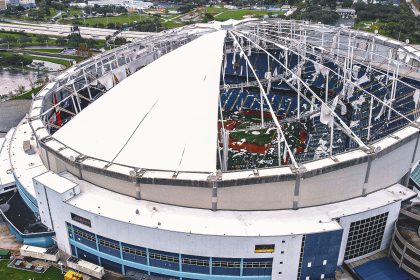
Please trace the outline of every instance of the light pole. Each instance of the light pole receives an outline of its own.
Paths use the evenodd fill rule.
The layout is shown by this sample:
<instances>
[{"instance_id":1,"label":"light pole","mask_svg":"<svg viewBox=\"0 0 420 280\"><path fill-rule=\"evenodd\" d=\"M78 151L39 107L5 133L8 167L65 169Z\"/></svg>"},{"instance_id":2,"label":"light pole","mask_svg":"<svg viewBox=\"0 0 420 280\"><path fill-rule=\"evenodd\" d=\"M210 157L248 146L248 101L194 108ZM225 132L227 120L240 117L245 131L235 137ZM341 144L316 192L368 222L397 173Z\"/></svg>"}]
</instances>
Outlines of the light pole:
<instances>
[{"instance_id":1,"label":"light pole","mask_svg":"<svg viewBox=\"0 0 420 280\"><path fill-rule=\"evenodd\" d=\"M61 269L61 273L64 274L63 269L63 264L60 260L58 263L59 264Z\"/></svg>"}]
</instances>

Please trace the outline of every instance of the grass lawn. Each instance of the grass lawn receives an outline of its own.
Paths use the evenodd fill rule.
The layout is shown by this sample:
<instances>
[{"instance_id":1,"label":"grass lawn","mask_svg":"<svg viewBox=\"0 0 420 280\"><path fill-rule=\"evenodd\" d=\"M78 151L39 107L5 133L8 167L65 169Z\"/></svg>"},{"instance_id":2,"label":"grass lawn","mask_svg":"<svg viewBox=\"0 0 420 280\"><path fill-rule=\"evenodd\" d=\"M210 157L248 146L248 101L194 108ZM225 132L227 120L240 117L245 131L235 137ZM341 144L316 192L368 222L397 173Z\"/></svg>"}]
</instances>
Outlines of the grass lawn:
<instances>
[{"instance_id":1,"label":"grass lawn","mask_svg":"<svg viewBox=\"0 0 420 280\"><path fill-rule=\"evenodd\" d=\"M246 141L250 143L254 143L258 145L262 145L270 143L275 133L275 130L271 130L268 134L266 129L260 129L262 130L246 131L235 131L231 132L230 136L234 139L238 141L242 139L246 139Z\"/></svg>"},{"instance_id":2,"label":"grass lawn","mask_svg":"<svg viewBox=\"0 0 420 280\"><path fill-rule=\"evenodd\" d=\"M213 6L211 7L206 7L205 10L206 13L215 14L221 13L222 12L229 11L229 9L225 8L217 7Z\"/></svg>"},{"instance_id":3,"label":"grass lawn","mask_svg":"<svg viewBox=\"0 0 420 280\"><path fill-rule=\"evenodd\" d=\"M72 62L67 60L51 57L41 57L30 55L25 54L22 56L36 60L44 61L49 62L50 62L63 65L67 67L68 67L72 66Z\"/></svg>"},{"instance_id":4,"label":"grass lawn","mask_svg":"<svg viewBox=\"0 0 420 280\"><path fill-rule=\"evenodd\" d=\"M40 52L50 53L54 53L56 54L61 52L63 48L51 49L53 48L47 48L39 49L35 48L31 48L26 50Z\"/></svg>"},{"instance_id":5,"label":"grass lawn","mask_svg":"<svg viewBox=\"0 0 420 280\"><path fill-rule=\"evenodd\" d=\"M7 32L0 31L0 38L7 36L9 36L13 37L17 39L23 36L22 34L10 32L11 33Z\"/></svg>"},{"instance_id":6,"label":"grass lawn","mask_svg":"<svg viewBox=\"0 0 420 280\"><path fill-rule=\"evenodd\" d=\"M38 23L47 21L51 19L58 14L59 11L53 8L50 8L49 11L50 11L50 15L41 20L36 20L32 18L27 16L29 14L26 12L21 15L11 15L3 18L5 18L14 20L18 20L27 22Z\"/></svg>"},{"instance_id":7,"label":"grass lawn","mask_svg":"<svg viewBox=\"0 0 420 280\"><path fill-rule=\"evenodd\" d=\"M92 26L96 24L102 24L105 26L109 23L122 25L126 23L132 23L135 21L140 22L151 18L150 16L141 14L128 14L126 15L113 16L103 17L97 17L85 19L81 19L73 20L74 23L74 21L78 21L83 25L87 25Z\"/></svg>"},{"instance_id":8,"label":"grass lawn","mask_svg":"<svg viewBox=\"0 0 420 280\"><path fill-rule=\"evenodd\" d=\"M35 279L38 280L56 280L63 279L63 275L61 275L61 271L59 269L52 267L49 268L46 272L42 274L31 272L15 269L6 267L9 261L7 260L0 260L0 279L21 280Z\"/></svg>"},{"instance_id":9,"label":"grass lawn","mask_svg":"<svg viewBox=\"0 0 420 280\"><path fill-rule=\"evenodd\" d=\"M13 97L12 100L33 99L32 98L32 94L36 95L43 87L43 85L36 87L35 88L30 90L26 92L21 95ZM0 271L0 276L1 276L1 272ZM1 280L1 277L0 278Z\"/></svg>"},{"instance_id":10,"label":"grass lawn","mask_svg":"<svg viewBox=\"0 0 420 280\"><path fill-rule=\"evenodd\" d=\"M31 34L27 33L23 33L3 31L0 30L0 46L7 47L8 45L11 47L20 47L41 46L45 46L47 45L45 41L40 42L36 39L42 36L46 37L46 35ZM48 46L53 46L57 48L51 49L37 49L37 51L40 51L52 53L58 53L63 47L57 45L57 38L59 37L53 36L47 36L48 40L47 40ZM7 36L11 36L15 38L18 42L11 42L10 44L2 42L2 38ZM106 46L106 40L95 40L95 48L101 48Z\"/></svg>"},{"instance_id":11,"label":"grass lawn","mask_svg":"<svg viewBox=\"0 0 420 280\"><path fill-rule=\"evenodd\" d=\"M381 35L388 37L394 37L390 34L387 34L384 29L385 26L386 28L387 23L379 21L361 21L354 24L353 29L360 30L372 33L374 33L375 30L378 30L378 34ZM399 38L395 38L393 39L397 39Z\"/></svg>"},{"instance_id":12,"label":"grass lawn","mask_svg":"<svg viewBox=\"0 0 420 280\"><path fill-rule=\"evenodd\" d=\"M13 54L14 54L28 58L33 60L37 60L50 62L63 65L67 67L69 67L73 64L71 62L66 60L52 57L40 57L27 54L20 54L12 52L1 52L1 55L4 56L9 56Z\"/></svg>"},{"instance_id":13,"label":"grass lawn","mask_svg":"<svg viewBox=\"0 0 420 280\"><path fill-rule=\"evenodd\" d=\"M240 10L228 10L219 15L215 16L215 20L222 21L224 21L230 19L234 19L239 20L244 18L244 16L250 15L260 17L265 15L269 15L278 14L281 12L273 12L261 10L252 10L242 9Z\"/></svg>"},{"instance_id":14,"label":"grass lawn","mask_svg":"<svg viewBox=\"0 0 420 280\"><path fill-rule=\"evenodd\" d=\"M73 59L79 62L85 59L84 57L76 55L70 55L62 54L57 51L54 51L56 49L52 49L53 50L52 52L48 51L51 49L44 49L43 50L37 49L25 49L25 52L29 54L30 55L39 55L48 56L54 58L58 58ZM58 50L62 50L60 49L58 49Z\"/></svg>"},{"instance_id":15,"label":"grass lawn","mask_svg":"<svg viewBox=\"0 0 420 280\"><path fill-rule=\"evenodd\" d=\"M361 30L369 32L374 32L375 29L379 31L380 34L381 25L384 25L379 22L365 21L356 22L353 28L359 30Z\"/></svg>"},{"instance_id":16,"label":"grass lawn","mask_svg":"<svg viewBox=\"0 0 420 280\"><path fill-rule=\"evenodd\" d=\"M165 22L163 21L162 20L162 24L166 29L170 29L180 27L185 25L181 22L174 21L170 20L169 20Z\"/></svg>"},{"instance_id":17,"label":"grass lawn","mask_svg":"<svg viewBox=\"0 0 420 280\"><path fill-rule=\"evenodd\" d=\"M45 41L40 42L36 39L41 36L45 36L46 35L42 35L23 33L2 31L1 31L0 32L0 42L3 37L9 36L13 37L18 41L16 42L12 42L9 44L11 48L12 47L30 46L35 46L46 45L47 42L49 44L47 45L56 45L56 39L57 37L52 36L48 36L47 35L48 39L46 43ZM0 43L0 46L8 46L8 44L6 43Z\"/></svg>"},{"instance_id":18,"label":"grass lawn","mask_svg":"<svg viewBox=\"0 0 420 280\"><path fill-rule=\"evenodd\" d=\"M69 11L68 15L69 13L69 16L81 16L82 14L82 10L78 8L74 7L70 7Z\"/></svg>"}]
</instances>

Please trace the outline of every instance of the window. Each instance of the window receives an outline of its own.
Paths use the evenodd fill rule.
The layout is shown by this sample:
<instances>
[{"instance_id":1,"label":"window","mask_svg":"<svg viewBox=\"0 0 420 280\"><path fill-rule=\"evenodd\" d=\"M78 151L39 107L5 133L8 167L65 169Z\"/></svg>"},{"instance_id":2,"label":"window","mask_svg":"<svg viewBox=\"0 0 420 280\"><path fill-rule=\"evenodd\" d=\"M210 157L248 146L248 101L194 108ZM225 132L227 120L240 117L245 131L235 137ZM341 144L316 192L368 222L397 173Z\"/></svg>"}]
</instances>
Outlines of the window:
<instances>
[{"instance_id":1,"label":"window","mask_svg":"<svg viewBox=\"0 0 420 280\"><path fill-rule=\"evenodd\" d=\"M239 268L240 266L240 262L236 262L220 261L213 261L212 264L213 267L217 267L234 268Z\"/></svg>"},{"instance_id":2,"label":"window","mask_svg":"<svg viewBox=\"0 0 420 280\"><path fill-rule=\"evenodd\" d=\"M119 245L115 243L107 241L108 240L99 239L99 244L101 245L115 250L119 250Z\"/></svg>"},{"instance_id":3,"label":"window","mask_svg":"<svg viewBox=\"0 0 420 280\"><path fill-rule=\"evenodd\" d=\"M179 262L179 258L174 256L166 255L150 252L149 254L149 258L153 259L158 260L169 262L177 263Z\"/></svg>"},{"instance_id":4,"label":"window","mask_svg":"<svg viewBox=\"0 0 420 280\"><path fill-rule=\"evenodd\" d=\"M146 257L146 251L136 249L124 246L122 248L123 252L128 253L134 255L143 256L141 257Z\"/></svg>"},{"instance_id":5,"label":"window","mask_svg":"<svg viewBox=\"0 0 420 280\"><path fill-rule=\"evenodd\" d=\"M77 235L83 238L93 242L96 242L95 236L93 235L80 230L75 227L73 229L75 235Z\"/></svg>"},{"instance_id":6,"label":"window","mask_svg":"<svg viewBox=\"0 0 420 280\"><path fill-rule=\"evenodd\" d=\"M325 275L323 274L321 274L321 279L324 279L325 277Z\"/></svg>"},{"instance_id":7,"label":"window","mask_svg":"<svg viewBox=\"0 0 420 280\"><path fill-rule=\"evenodd\" d=\"M303 234L301 245L301 250L299 259L298 274L297 279L300 279L302 270L303 254L304 254L305 240L306 236L304 235ZM306 278L309 279L309 277Z\"/></svg>"},{"instance_id":8,"label":"window","mask_svg":"<svg viewBox=\"0 0 420 280\"><path fill-rule=\"evenodd\" d=\"M307 267L311 267L311 262L308 262L308 263Z\"/></svg>"},{"instance_id":9,"label":"window","mask_svg":"<svg viewBox=\"0 0 420 280\"><path fill-rule=\"evenodd\" d=\"M86 226L91 227L91 221L88 219L80 216L73 213L71 213L71 219L77 222Z\"/></svg>"},{"instance_id":10,"label":"window","mask_svg":"<svg viewBox=\"0 0 420 280\"><path fill-rule=\"evenodd\" d=\"M182 264L191 265L200 266L204 266L208 267L209 265L209 261L207 260L198 259L186 258L183 257L182 260Z\"/></svg>"},{"instance_id":11,"label":"window","mask_svg":"<svg viewBox=\"0 0 420 280\"><path fill-rule=\"evenodd\" d=\"M385 228L388 216L388 212L382 214L357 221L351 223L350 226L349 233L347 241L345 253L344 260L349 260L366 254L380 249Z\"/></svg>"},{"instance_id":12,"label":"window","mask_svg":"<svg viewBox=\"0 0 420 280\"><path fill-rule=\"evenodd\" d=\"M327 260L323 260L323 265L326 265L327 264Z\"/></svg>"},{"instance_id":13,"label":"window","mask_svg":"<svg viewBox=\"0 0 420 280\"><path fill-rule=\"evenodd\" d=\"M262 245L255 245L255 253L274 253L275 245L273 244L266 244Z\"/></svg>"},{"instance_id":14,"label":"window","mask_svg":"<svg viewBox=\"0 0 420 280\"><path fill-rule=\"evenodd\" d=\"M272 266L272 261L264 261L262 262L244 262L243 265L244 268L271 268Z\"/></svg>"}]
</instances>

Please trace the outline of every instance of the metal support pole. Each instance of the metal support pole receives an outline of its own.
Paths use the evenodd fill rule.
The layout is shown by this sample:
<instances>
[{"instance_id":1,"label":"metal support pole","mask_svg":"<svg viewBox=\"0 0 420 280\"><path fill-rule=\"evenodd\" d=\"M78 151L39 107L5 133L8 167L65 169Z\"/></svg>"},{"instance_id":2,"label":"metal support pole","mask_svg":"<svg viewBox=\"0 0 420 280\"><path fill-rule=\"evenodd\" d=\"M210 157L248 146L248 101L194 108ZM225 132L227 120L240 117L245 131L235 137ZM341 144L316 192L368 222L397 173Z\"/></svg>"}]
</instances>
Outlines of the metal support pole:
<instances>
[{"instance_id":1,"label":"metal support pole","mask_svg":"<svg viewBox=\"0 0 420 280\"><path fill-rule=\"evenodd\" d=\"M297 102L297 118L299 121L300 117L300 106L301 108L300 102L301 88L301 84L299 80L297 86L298 90L297 95L298 95Z\"/></svg>"},{"instance_id":2,"label":"metal support pole","mask_svg":"<svg viewBox=\"0 0 420 280\"><path fill-rule=\"evenodd\" d=\"M372 95L370 101L369 118L368 129L367 136L367 140L370 141L371 130L372 122L373 105L373 101L374 102Z\"/></svg>"},{"instance_id":3,"label":"metal support pole","mask_svg":"<svg viewBox=\"0 0 420 280\"><path fill-rule=\"evenodd\" d=\"M330 124L330 149L329 154L330 152L330 157L332 157L333 153L333 130L334 124L333 119Z\"/></svg>"},{"instance_id":4,"label":"metal support pole","mask_svg":"<svg viewBox=\"0 0 420 280\"><path fill-rule=\"evenodd\" d=\"M263 94L260 88L260 103L261 119L261 128L264 128L265 127L264 122L264 113L263 109L264 103L263 98Z\"/></svg>"},{"instance_id":5,"label":"metal support pole","mask_svg":"<svg viewBox=\"0 0 420 280\"><path fill-rule=\"evenodd\" d=\"M74 95L72 93L71 98L74 108L76 114L79 112L77 108L76 103L74 99Z\"/></svg>"},{"instance_id":6,"label":"metal support pole","mask_svg":"<svg viewBox=\"0 0 420 280\"><path fill-rule=\"evenodd\" d=\"M395 69L392 83L391 90L390 104L389 105L391 109L392 107L393 103L395 99L397 86L398 81L399 63L398 63ZM388 111L388 120L390 120L391 116L391 110L390 108Z\"/></svg>"},{"instance_id":7,"label":"metal support pole","mask_svg":"<svg viewBox=\"0 0 420 280\"><path fill-rule=\"evenodd\" d=\"M278 150L278 164L280 167L282 162L281 158L282 160L281 145L281 133L278 128L277 131L277 140L278 148L277 146Z\"/></svg>"},{"instance_id":8,"label":"metal support pole","mask_svg":"<svg viewBox=\"0 0 420 280\"><path fill-rule=\"evenodd\" d=\"M329 83L329 71L327 71L326 76L325 93L325 103L329 102L328 101L328 97Z\"/></svg>"}]
</instances>

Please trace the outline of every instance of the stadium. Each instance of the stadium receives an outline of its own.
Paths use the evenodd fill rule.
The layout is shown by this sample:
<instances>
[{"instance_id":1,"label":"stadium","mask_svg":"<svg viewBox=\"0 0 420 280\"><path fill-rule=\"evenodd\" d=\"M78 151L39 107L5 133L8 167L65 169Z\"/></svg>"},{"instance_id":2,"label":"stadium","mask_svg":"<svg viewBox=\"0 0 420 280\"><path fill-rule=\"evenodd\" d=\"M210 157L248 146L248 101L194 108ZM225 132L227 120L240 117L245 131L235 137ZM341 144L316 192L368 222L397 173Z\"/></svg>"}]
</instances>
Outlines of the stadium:
<instances>
[{"instance_id":1,"label":"stadium","mask_svg":"<svg viewBox=\"0 0 420 280\"><path fill-rule=\"evenodd\" d=\"M418 195L408 185L410 170L420 159L419 143L420 53L407 44L374 34L301 21L247 19L194 25L159 33L101 54L71 68L49 83L33 100L30 113L6 138L13 178L23 201L40 220L43 228L33 235L16 231L26 243L47 246L54 242L65 253L135 279L143 274L178 279L330 279L344 262L357 260L389 247L401 206Z\"/></svg>"}]
</instances>

